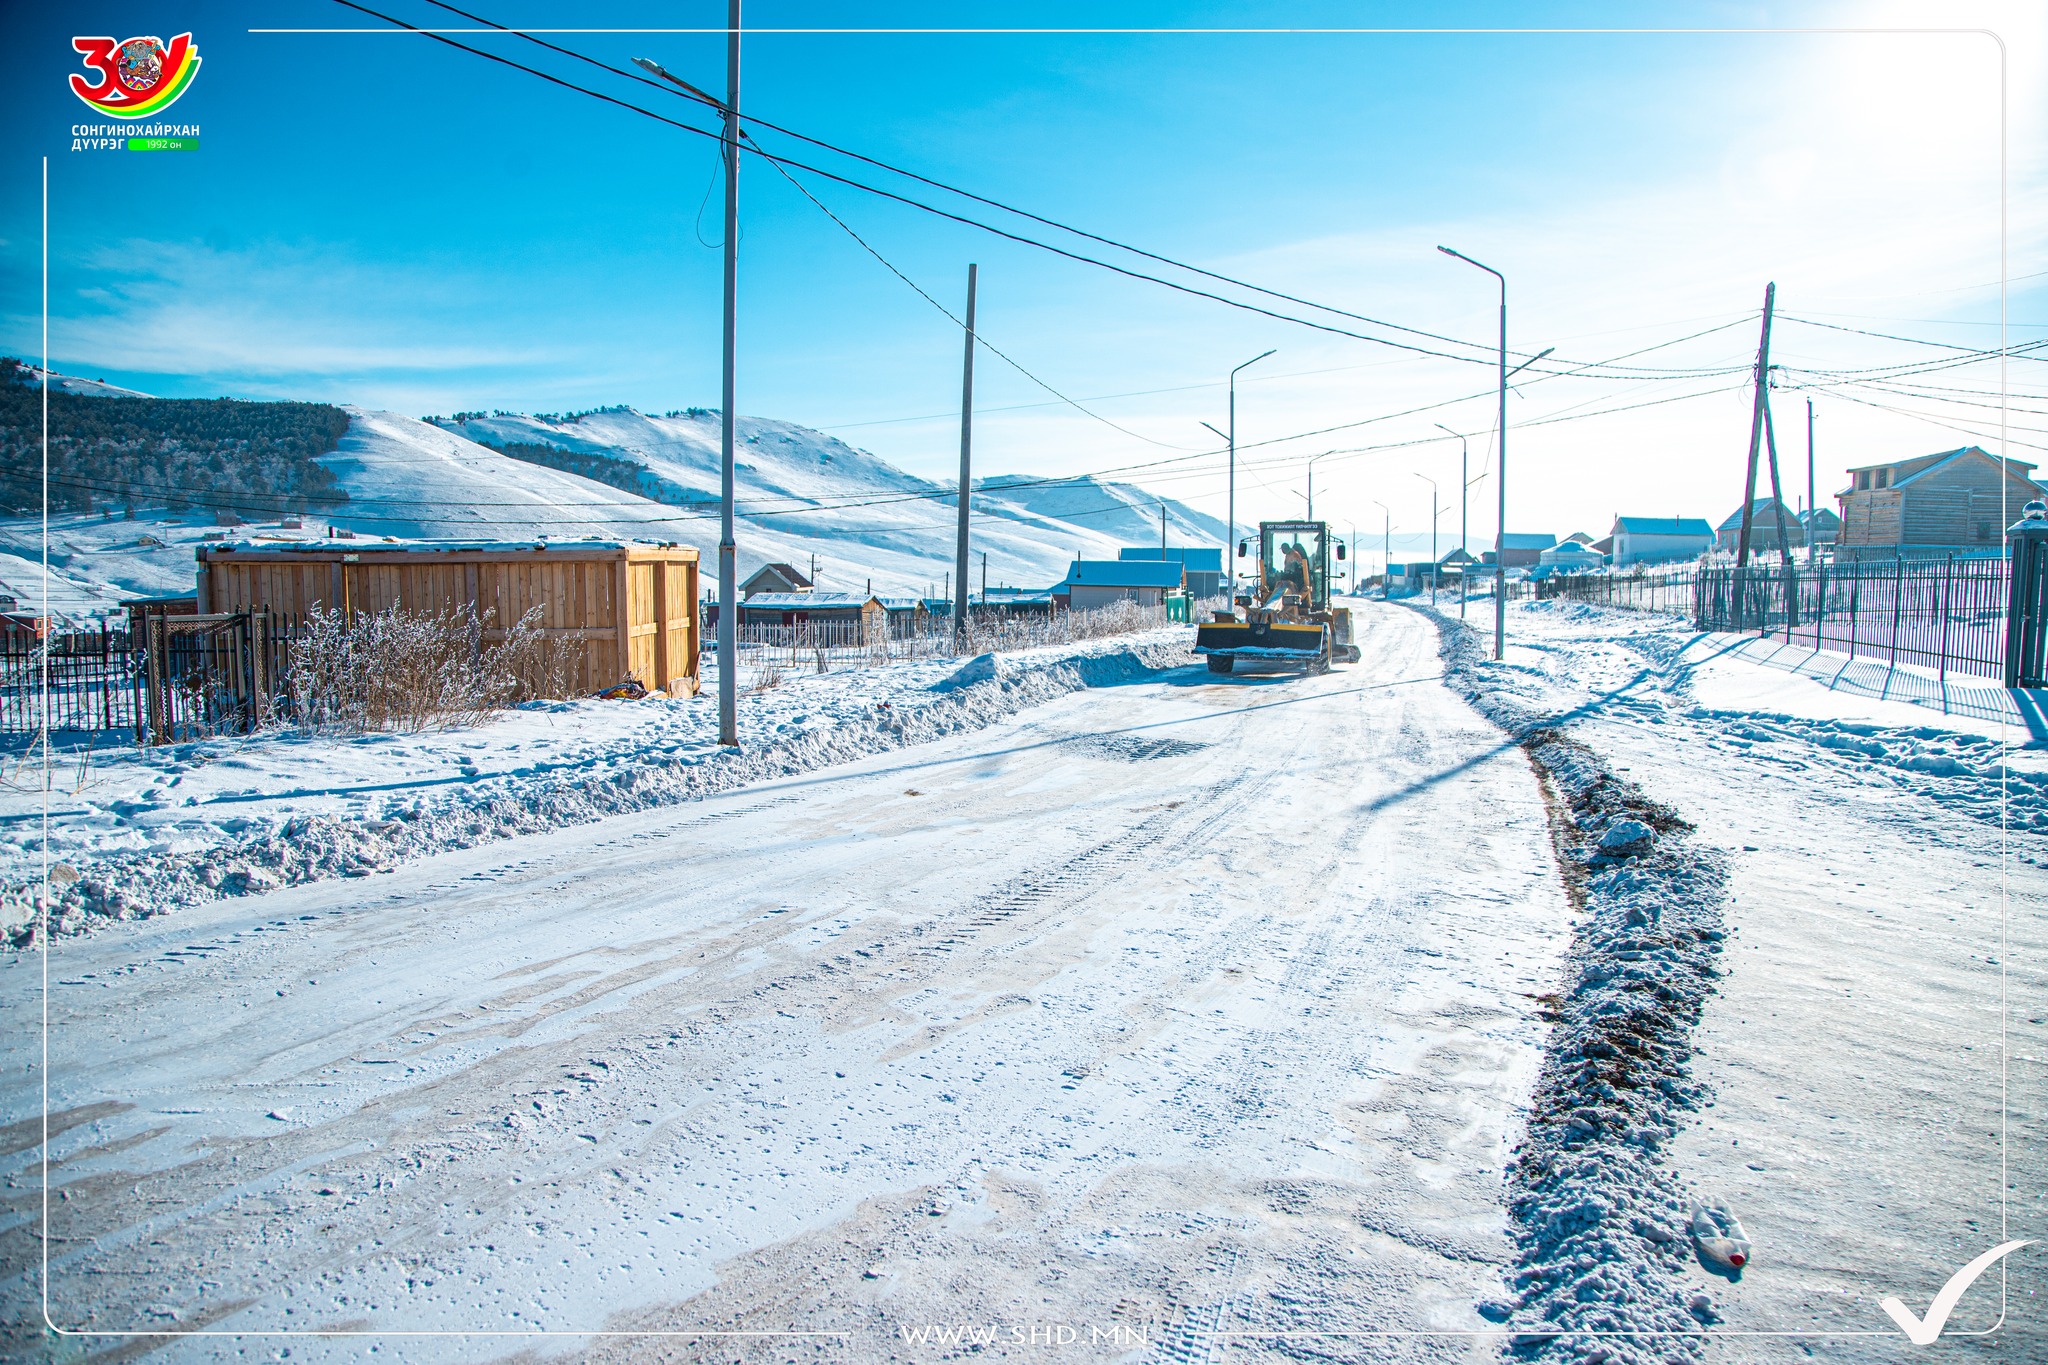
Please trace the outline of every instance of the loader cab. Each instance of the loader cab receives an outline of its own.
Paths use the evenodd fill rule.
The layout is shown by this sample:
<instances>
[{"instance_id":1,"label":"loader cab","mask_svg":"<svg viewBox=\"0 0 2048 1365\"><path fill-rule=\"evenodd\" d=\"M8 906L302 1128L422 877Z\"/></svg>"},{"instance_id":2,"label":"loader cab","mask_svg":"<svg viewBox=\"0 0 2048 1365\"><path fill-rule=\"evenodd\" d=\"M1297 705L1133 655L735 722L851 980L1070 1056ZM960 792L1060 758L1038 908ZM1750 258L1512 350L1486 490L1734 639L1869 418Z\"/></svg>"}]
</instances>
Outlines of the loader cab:
<instances>
[{"instance_id":1,"label":"loader cab","mask_svg":"<svg viewBox=\"0 0 2048 1365\"><path fill-rule=\"evenodd\" d=\"M1332 550L1332 542L1325 523L1305 521L1260 522L1259 547L1259 599L1262 604L1280 596L1301 598L1300 610L1318 612L1328 606Z\"/></svg>"}]
</instances>

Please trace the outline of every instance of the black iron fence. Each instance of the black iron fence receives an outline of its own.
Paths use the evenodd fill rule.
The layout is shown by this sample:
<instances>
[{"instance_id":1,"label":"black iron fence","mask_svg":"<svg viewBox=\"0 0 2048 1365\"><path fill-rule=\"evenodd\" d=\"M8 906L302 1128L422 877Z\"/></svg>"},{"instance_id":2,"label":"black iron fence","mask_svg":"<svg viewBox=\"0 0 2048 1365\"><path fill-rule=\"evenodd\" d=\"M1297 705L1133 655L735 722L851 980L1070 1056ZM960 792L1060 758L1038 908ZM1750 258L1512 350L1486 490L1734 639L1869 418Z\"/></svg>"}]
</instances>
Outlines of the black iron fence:
<instances>
[{"instance_id":1,"label":"black iron fence","mask_svg":"<svg viewBox=\"0 0 2048 1365\"><path fill-rule=\"evenodd\" d=\"M1611 608L1687 616L1695 614L1696 572L1689 569L1677 572L1622 574L1563 574L1536 582L1537 599L1566 599Z\"/></svg>"},{"instance_id":2,"label":"black iron fence","mask_svg":"<svg viewBox=\"0 0 2048 1365\"><path fill-rule=\"evenodd\" d=\"M0 734L121 731L142 743L160 743L251 731L268 722L289 671L289 651L304 622L248 612L186 616L153 614L145 618L143 636L107 631L39 638L18 630L0 637Z\"/></svg>"},{"instance_id":3,"label":"black iron fence","mask_svg":"<svg viewBox=\"0 0 2048 1365\"><path fill-rule=\"evenodd\" d=\"M2011 563L2003 559L1948 556L1941 559L1863 560L1811 566L1757 565L1703 570L1697 574L1694 619L1698 629L1755 634L1817 649L1928 667L1939 675L2004 676Z\"/></svg>"}]
</instances>

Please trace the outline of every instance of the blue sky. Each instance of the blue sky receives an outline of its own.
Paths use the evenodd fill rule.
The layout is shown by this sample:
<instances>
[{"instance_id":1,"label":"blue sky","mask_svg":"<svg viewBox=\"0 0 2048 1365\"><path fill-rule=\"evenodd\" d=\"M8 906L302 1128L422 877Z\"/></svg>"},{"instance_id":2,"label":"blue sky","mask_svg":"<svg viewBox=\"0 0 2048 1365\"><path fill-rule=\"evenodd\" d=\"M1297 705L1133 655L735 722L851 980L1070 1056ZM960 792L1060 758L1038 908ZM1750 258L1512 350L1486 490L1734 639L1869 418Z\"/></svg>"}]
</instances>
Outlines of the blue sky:
<instances>
[{"instance_id":1,"label":"blue sky","mask_svg":"<svg viewBox=\"0 0 2048 1365\"><path fill-rule=\"evenodd\" d=\"M758 116L1147 249L1381 319L1484 344L1495 329L1493 280L1434 252L1444 240L1510 274L1512 344L1592 361L1743 318L1773 277L1790 314L1950 343L1995 344L1998 295L1998 46L1983 36L1811 33L1501 34L793 34L749 36L743 105ZM33 354L39 344L39 153L51 157L52 354L58 367L169 395L303 396L425 412L715 405L718 392L717 145L406 34L248 32L252 27L378 29L354 10L305 1L269 5L86 4L10 17L4 99L12 138L0 225L0 349ZM1239 436L1249 443L1444 402L1430 412L1246 451L1238 498L1244 515L1289 513L1315 454L1318 505L1341 520L1427 527L1427 476L1454 491L1457 447L1433 422L1474 434L1473 472L1485 466L1493 413L1483 365L1419 356L1176 295L811 178L807 186L896 266L957 312L967 261L980 264L982 334L1047 383L1126 431L1062 405L991 355L979 364L977 448L989 473L1114 471L1221 512L1223 480L1201 420L1224 423L1223 373L1243 358L1278 347L1240 386ZM918 472L944 478L957 451L959 333L767 166L744 165L741 409L819 426ZM1614 512L1720 516L1738 501L1750 401L1733 377L1541 380L1513 399L1511 435L1511 527L1602 532ZM2048 335L2041 130L2042 20L2027 5L1663 5L1655 20L1672 28L1990 25L2006 38L2010 271L2014 340ZM1586 27L1639 22L1641 7L1614 5L1036 5L975 6L984 27ZM95 118L66 88L72 34L169 35L190 28L206 65L167 120L201 124L199 152L73 153L71 125ZM1843 387L1820 395L1823 499L1846 465L1962 445L1986 410L1895 392ZM614 65L645 54L703 86L723 88L722 38L704 33L587 34L550 37ZM1935 349L1787 324L1777 347L1790 365L1846 369L1936 357ZM505 37L461 39L708 127L686 104ZM574 12L587 29L721 25L722 3L586 4ZM1643 364L1704 370L1743 365L1756 346L1752 322L1641 358ZM844 23L847 7L754 1L746 21L765 30ZM864 27L957 23L958 5L864 5ZM561 24L562 7L479 0L465 6L506 24ZM411 23L466 24L417 0L373 0ZM866 179L886 178L762 133L764 144ZM1996 366L1921 381L1996 390ZM1777 406L1803 461L1803 392ZM2043 365L2013 361L2013 387L2048 391Z\"/></svg>"}]
</instances>

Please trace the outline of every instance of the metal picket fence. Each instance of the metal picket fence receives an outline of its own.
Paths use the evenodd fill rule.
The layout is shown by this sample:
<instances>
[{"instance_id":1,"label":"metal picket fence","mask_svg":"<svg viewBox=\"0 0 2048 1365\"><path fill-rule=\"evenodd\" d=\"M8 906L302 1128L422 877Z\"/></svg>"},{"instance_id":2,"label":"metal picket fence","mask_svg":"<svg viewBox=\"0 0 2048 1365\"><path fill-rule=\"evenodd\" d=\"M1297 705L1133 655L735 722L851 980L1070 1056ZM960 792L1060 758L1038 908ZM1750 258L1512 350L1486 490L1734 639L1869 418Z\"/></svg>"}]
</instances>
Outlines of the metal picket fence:
<instances>
[{"instance_id":1,"label":"metal picket fence","mask_svg":"<svg viewBox=\"0 0 2048 1365\"><path fill-rule=\"evenodd\" d=\"M1949 556L1939 559L1861 560L1831 564L1707 569L1698 574L1694 618L1698 629L1754 634L1825 651L1925 666L1942 675L2002 677L2005 669L2006 617L2011 578L2007 559Z\"/></svg>"}]
</instances>

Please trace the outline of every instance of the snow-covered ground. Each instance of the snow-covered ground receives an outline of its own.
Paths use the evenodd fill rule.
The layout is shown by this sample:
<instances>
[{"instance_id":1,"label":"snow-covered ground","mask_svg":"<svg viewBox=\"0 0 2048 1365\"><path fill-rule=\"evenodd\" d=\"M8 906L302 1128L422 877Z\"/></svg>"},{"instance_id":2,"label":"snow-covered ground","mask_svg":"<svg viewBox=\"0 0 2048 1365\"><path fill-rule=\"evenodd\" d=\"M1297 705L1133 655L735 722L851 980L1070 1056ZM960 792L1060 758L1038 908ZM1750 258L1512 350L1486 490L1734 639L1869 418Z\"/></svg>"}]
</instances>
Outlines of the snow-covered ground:
<instances>
[{"instance_id":1,"label":"snow-covered ground","mask_svg":"<svg viewBox=\"0 0 2048 1365\"><path fill-rule=\"evenodd\" d=\"M2006 1239L2048 1236L2048 866L2041 744L2008 694L1977 684L1949 685L1727 636L1696 636L1681 622L1555 602L1511 607L1507 664L1472 665L1471 685L1586 746L1613 772L1693 825L1692 843L1721 860L1727 949L1692 1040L1691 1077L1711 1099L1697 1111L1671 1106L1681 1125L1662 1149L1666 1170L1691 1196L1729 1199L1757 1244L1751 1266L1731 1281L1613 1217L1602 1264L1534 1260L1544 1274L1526 1285L1525 1315L1556 1308L1559 1284L1571 1289L1568 1318L1642 1323L1652 1315L1605 1261L1660 1265L1665 1302L1685 1306L1702 1294L1701 1324L1730 1335L1706 1344L1708 1359L1897 1360L1903 1341L1877 1301L1894 1294L1921 1312L1954 1270ZM2001 1359L2048 1359L2048 1260L2030 1251L2011 1258L2004 1333L1947 1349ZM1979 1333L2000 1321L2000 1275L1994 1271L1955 1310L1953 1329ZM1597 1169L1580 1181L1590 1217L1629 1202ZM1666 1342L1607 1342L1620 1359L1661 1360Z\"/></svg>"},{"instance_id":2,"label":"snow-covered ground","mask_svg":"<svg viewBox=\"0 0 2048 1365\"><path fill-rule=\"evenodd\" d=\"M383 873L204 903L49 944L53 1315L98 1329L562 1332L560 1337L190 1338L165 1341L160 1358L447 1359L941 1359L931 1330L999 1333L982 1358L1045 1359L1048 1334L1073 1358L1490 1360L1498 1348L1476 1306L1498 1295L1512 1253L1500 1182L1545 1042L1541 1014L1572 930L1537 782L1521 752L1441 685L1436 630L1411 612L1370 606L1367 662L1322 676L1214 677L1194 664L1064 692L980 730L710 797L428 857ZM0 963L0 1118L24 1139L8 1159L10 1301L33 1294L41 1082L38 956Z\"/></svg>"},{"instance_id":3,"label":"snow-covered ground","mask_svg":"<svg viewBox=\"0 0 2048 1365\"><path fill-rule=\"evenodd\" d=\"M1320 677L1217 677L1174 661L1182 636L948 681L944 664L800 680L750 700L748 743L780 758L701 786L704 702L530 712L472 733L344 746L259 742L148 780L137 820L204 847L137 851L135 867L229 867L203 807L239 795L278 827L265 848L359 836L384 856L271 890L160 879L173 911L50 942L51 1304L61 1321L117 1329L561 1332L557 1337L178 1338L164 1359L298 1358L699 1360L1049 1358L1145 1361L1498 1359L1628 1362L1897 1361L1910 1350L1878 1299L1924 1312L1951 1273L2004 1239L2048 1238L2048 784L2030 699L1689 631L1682 622L1545 602L1513 606L1504 664L1410 608L1359 603L1364 663ZM32 1296L40 1199L40 957L0 962L0 1128L9 1142L6 1299ZM2048 1360L2048 1258L2026 1247L1962 1296L1934 1358ZM1685 1238L1692 1205L1724 1198L1755 1242L1739 1276L1713 1270ZM276 772L339 775L318 792L243 792L235 752ZM353 789L395 766L448 794ZM398 833L423 801L445 843Z\"/></svg>"},{"instance_id":4,"label":"snow-covered ground","mask_svg":"<svg viewBox=\"0 0 2048 1365\"><path fill-rule=\"evenodd\" d=\"M716 661L706 660L705 690L690 699L535 701L480 725L414 734L324 735L287 730L148 748L71 746L52 755L46 807L41 753L17 754L0 767L0 934L21 937L32 919L48 843L59 933L156 914L198 901L308 880L386 870L409 858L682 800L975 728L1078 687L1123 681L1155 666L1187 663L1188 627L1171 628L967 660L948 659L822 674L791 673L765 691L758 673L740 672L740 752L722 752L717 744Z\"/></svg>"}]
</instances>

